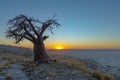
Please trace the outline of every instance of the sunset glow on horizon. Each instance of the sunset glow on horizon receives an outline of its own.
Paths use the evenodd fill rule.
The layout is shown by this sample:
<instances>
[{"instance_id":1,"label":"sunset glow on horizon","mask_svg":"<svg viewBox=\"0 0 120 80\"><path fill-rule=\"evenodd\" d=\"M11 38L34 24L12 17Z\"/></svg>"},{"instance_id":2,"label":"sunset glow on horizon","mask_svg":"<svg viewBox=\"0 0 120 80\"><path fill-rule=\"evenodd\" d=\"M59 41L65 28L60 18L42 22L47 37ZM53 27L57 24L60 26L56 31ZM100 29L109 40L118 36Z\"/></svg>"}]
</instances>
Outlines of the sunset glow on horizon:
<instances>
[{"instance_id":1,"label":"sunset glow on horizon","mask_svg":"<svg viewBox=\"0 0 120 80\"><path fill-rule=\"evenodd\" d=\"M103 42L82 42L70 43L66 43L62 42L64 43L60 42L52 42L52 45L50 41L49 43L50 37L49 39L49 40L44 42L45 44L46 49L120 49L120 45L118 45L118 43L113 42L115 43L111 43L105 42L107 43ZM21 47L25 47L33 49L32 48L34 47L32 43L26 40L23 41L19 44L15 44L14 41L10 40L3 40L2 43L3 44L16 46Z\"/></svg>"},{"instance_id":2,"label":"sunset glow on horizon","mask_svg":"<svg viewBox=\"0 0 120 80\"><path fill-rule=\"evenodd\" d=\"M63 46L59 45L55 46L53 49L61 50L66 48L63 47Z\"/></svg>"}]
</instances>

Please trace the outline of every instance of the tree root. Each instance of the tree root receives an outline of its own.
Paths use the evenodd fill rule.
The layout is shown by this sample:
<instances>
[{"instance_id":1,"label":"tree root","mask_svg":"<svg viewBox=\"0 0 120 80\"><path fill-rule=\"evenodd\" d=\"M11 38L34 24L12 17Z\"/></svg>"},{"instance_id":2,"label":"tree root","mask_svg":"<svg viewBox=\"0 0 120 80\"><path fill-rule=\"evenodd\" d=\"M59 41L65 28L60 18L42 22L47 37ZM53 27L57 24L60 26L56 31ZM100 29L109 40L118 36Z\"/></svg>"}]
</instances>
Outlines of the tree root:
<instances>
[{"instance_id":1,"label":"tree root","mask_svg":"<svg viewBox=\"0 0 120 80\"><path fill-rule=\"evenodd\" d=\"M35 61L33 62L37 65L38 64L47 63L52 64L57 62L56 58L55 60L48 59L50 60L44 61Z\"/></svg>"}]
</instances>

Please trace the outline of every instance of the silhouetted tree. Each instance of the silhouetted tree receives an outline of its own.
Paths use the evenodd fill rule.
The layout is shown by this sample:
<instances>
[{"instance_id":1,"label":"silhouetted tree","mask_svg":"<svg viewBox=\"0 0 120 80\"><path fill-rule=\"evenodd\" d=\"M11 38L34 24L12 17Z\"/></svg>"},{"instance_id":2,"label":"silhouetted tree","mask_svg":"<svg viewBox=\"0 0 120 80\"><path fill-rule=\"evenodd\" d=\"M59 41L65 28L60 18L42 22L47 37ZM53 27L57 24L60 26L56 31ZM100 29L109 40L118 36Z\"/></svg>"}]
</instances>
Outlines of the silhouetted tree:
<instances>
[{"instance_id":1,"label":"silhouetted tree","mask_svg":"<svg viewBox=\"0 0 120 80\"><path fill-rule=\"evenodd\" d=\"M33 43L34 47L33 49L34 51L34 61L36 62L45 63L51 61L49 58L49 57L46 52L45 45L44 47L44 42L42 41L44 41L49 37L47 36L43 33L47 30L50 30L52 34L54 32L52 31L54 27L57 27L61 25L57 22L57 21L52 18L53 19L49 19L43 22L38 20L31 17L29 17L24 15L20 15L18 16L17 16L14 18L10 20L9 19L8 26L9 27L6 33L7 38L11 38L15 39L15 42L16 44L25 39L26 39Z\"/></svg>"}]
</instances>

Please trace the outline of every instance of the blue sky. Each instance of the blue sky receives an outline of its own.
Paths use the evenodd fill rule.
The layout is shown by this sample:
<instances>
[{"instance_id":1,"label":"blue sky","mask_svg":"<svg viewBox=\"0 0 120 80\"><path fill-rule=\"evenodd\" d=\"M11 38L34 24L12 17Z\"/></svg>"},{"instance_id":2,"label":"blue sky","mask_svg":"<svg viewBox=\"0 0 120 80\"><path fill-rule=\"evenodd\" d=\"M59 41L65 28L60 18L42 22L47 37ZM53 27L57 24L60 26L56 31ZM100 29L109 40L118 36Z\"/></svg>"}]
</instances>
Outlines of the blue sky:
<instances>
[{"instance_id":1,"label":"blue sky","mask_svg":"<svg viewBox=\"0 0 120 80\"><path fill-rule=\"evenodd\" d=\"M56 15L56 18L61 25L62 25L59 29L55 29L54 32L56 34L52 35L50 33L50 37L46 42L47 45L48 43L51 47L53 43L54 44L58 44L60 43L65 45L69 48L120 48L120 0L33 0L35 1L31 0L0 0L0 43L3 44L9 44L13 45L14 44L12 40L9 40L5 39L4 35L6 35L4 33L7 27L6 25L8 20L16 16L16 15L23 14L42 20L44 20L53 16ZM23 46L26 45L23 41Z\"/></svg>"}]
</instances>

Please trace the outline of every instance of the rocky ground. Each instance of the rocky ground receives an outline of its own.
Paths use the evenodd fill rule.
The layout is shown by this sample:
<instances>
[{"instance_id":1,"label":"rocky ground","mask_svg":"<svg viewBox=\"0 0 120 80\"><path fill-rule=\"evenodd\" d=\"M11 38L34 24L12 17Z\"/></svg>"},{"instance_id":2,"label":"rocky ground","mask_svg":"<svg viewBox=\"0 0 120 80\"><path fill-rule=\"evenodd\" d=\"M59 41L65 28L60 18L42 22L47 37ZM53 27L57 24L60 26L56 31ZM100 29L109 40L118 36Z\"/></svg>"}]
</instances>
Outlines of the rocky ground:
<instances>
[{"instance_id":1,"label":"rocky ground","mask_svg":"<svg viewBox=\"0 0 120 80\"><path fill-rule=\"evenodd\" d=\"M57 62L49 64L34 64L32 61L33 59L31 55L20 54L20 55L13 53L15 54L9 53L0 53L0 80L120 80L115 75L116 79L114 77L112 74L108 74L104 72L106 71L102 71L101 67L103 67L100 64L95 61L91 60L83 60L72 58L70 58L62 56L50 55L51 60L52 59L56 59L57 61ZM108 66L106 67L109 67L104 70L109 69L112 67Z\"/></svg>"},{"instance_id":2,"label":"rocky ground","mask_svg":"<svg viewBox=\"0 0 120 80\"><path fill-rule=\"evenodd\" d=\"M16 64L11 64L8 68L7 64L4 69L0 72L0 80L29 80L29 78L27 76L21 69L22 68L21 63L14 63Z\"/></svg>"}]
</instances>

